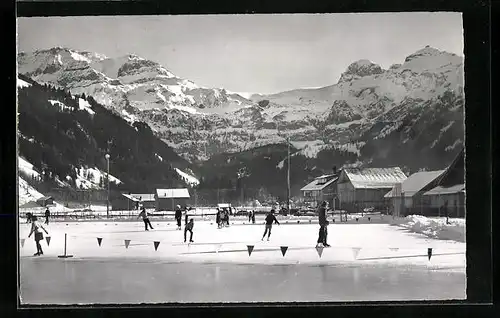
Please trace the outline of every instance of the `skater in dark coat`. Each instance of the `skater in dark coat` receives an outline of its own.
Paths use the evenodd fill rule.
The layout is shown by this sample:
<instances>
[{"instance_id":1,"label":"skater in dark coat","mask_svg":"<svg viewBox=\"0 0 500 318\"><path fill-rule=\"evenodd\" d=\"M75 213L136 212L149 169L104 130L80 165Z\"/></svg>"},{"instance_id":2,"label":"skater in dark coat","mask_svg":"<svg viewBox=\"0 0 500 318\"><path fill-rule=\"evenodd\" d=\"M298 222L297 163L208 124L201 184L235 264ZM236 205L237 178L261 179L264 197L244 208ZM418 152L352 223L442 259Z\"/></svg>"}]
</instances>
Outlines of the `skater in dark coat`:
<instances>
[{"instance_id":1,"label":"skater in dark coat","mask_svg":"<svg viewBox=\"0 0 500 318\"><path fill-rule=\"evenodd\" d=\"M226 226L229 226L229 221L230 211L228 210L226 210L225 216L225 220Z\"/></svg>"},{"instance_id":2,"label":"skater in dark coat","mask_svg":"<svg viewBox=\"0 0 500 318\"><path fill-rule=\"evenodd\" d=\"M49 224L50 211L48 207L45 212L45 224L49 225L47 224Z\"/></svg>"},{"instance_id":3,"label":"skater in dark coat","mask_svg":"<svg viewBox=\"0 0 500 318\"><path fill-rule=\"evenodd\" d=\"M32 216L32 223L31 230L28 236L29 239L33 233L35 234L34 238L36 245L37 251L34 255L34 256L38 256L43 255L43 251L40 242L44 238L41 229L47 234L48 234L47 230L39 223L36 216Z\"/></svg>"},{"instance_id":4,"label":"skater in dark coat","mask_svg":"<svg viewBox=\"0 0 500 318\"><path fill-rule=\"evenodd\" d=\"M330 247L330 246L327 242L327 234L328 236L327 228L328 222L326 217L327 201L323 201L318 210L320 228L317 243L317 247L321 244L325 247Z\"/></svg>"},{"instance_id":5,"label":"skater in dark coat","mask_svg":"<svg viewBox=\"0 0 500 318\"><path fill-rule=\"evenodd\" d=\"M251 222L252 212L253 211L249 211L248 216L248 222L250 223Z\"/></svg>"},{"instance_id":6,"label":"skater in dark coat","mask_svg":"<svg viewBox=\"0 0 500 318\"><path fill-rule=\"evenodd\" d=\"M217 208L216 219L217 228L220 229L221 227L221 210L220 212L219 208Z\"/></svg>"},{"instance_id":7,"label":"skater in dark coat","mask_svg":"<svg viewBox=\"0 0 500 318\"><path fill-rule=\"evenodd\" d=\"M177 205L175 212L175 217L177 224L177 229L180 230L181 230L181 227L182 213L180 205Z\"/></svg>"},{"instance_id":8,"label":"skater in dark coat","mask_svg":"<svg viewBox=\"0 0 500 318\"><path fill-rule=\"evenodd\" d=\"M255 224L255 211L252 211L252 223Z\"/></svg>"},{"instance_id":9,"label":"skater in dark coat","mask_svg":"<svg viewBox=\"0 0 500 318\"><path fill-rule=\"evenodd\" d=\"M263 240L267 233L268 235L267 240L269 241L271 233L272 225L273 223L280 224L276 218L274 214L275 210L273 208L268 214L266 217L265 222L265 231L261 240Z\"/></svg>"},{"instance_id":10,"label":"skater in dark coat","mask_svg":"<svg viewBox=\"0 0 500 318\"><path fill-rule=\"evenodd\" d=\"M139 215L138 218L142 217L145 227L145 231L149 231L148 229L148 225L152 230L153 228L149 219L148 214L146 211L146 210L143 206L142 210Z\"/></svg>"},{"instance_id":11,"label":"skater in dark coat","mask_svg":"<svg viewBox=\"0 0 500 318\"><path fill-rule=\"evenodd\" d=\"M33 214L29 212L27 213L26 214L27 222L25 223L32 223Z\"/></svg>"},{"instance_id":12,"label":"skater in dark coat","mask_svg":"<svg viewBox=\"0 0 500 318\"><path fill-rule=\"evenodd\" d=\"M193 239L193 232L194 222L192 218L191 220L190 218L189 223L186 224L184 232L184 242L186 242L186 235L189 230L190 233L190 242L194 242Z\"/></svg>"}]
</instances>

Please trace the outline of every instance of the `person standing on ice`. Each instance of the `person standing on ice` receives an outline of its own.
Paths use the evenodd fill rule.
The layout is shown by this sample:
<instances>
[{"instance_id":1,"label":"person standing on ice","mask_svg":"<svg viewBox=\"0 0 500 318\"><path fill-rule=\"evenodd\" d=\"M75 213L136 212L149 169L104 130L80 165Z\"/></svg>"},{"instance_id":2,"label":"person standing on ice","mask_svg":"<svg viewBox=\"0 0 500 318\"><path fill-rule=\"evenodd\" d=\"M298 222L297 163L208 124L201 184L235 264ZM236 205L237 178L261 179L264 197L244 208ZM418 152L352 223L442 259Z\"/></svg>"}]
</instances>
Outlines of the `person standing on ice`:
<instances>
[{"instance_id":1,"label":"person standing on ice","mask_svg":"<svg viewBox=\"0 0 500 318\"><path fill-rule=\"evenodd\" d=\"M267 241L269 241L271 233L272 225L273 223L280 224L276 218L274 214L275 210L273 209L271 209L271 210L268 214L265 219L265 231L261 240L262 242L267 233L268 234Z\"/></svg>"},{"instance_id":2,"label":"person standing on ice","mask_svg":"<svg viewBox=\"0 0 500 318\"><path fill-rule=\"evenodd\" d=\"M179 205L177 205L175 212L175 217L177 224L177 229L180 230L181 230L181 223L182 215L181 206Z\"/></svg>"},{"instance_id":3,"label":"person standing on ice","mask_svg":"<svg viewBox=\"0 0 500 318\"><path fill-rule=\"evenodd\" d=\"M49 208L46 208L45 215L45 224L47 224L48 226L49 222L50 212Z\"/></svg>"},{"instance_id":4,"label":"person standing on ice","mask_svg":"<svg viewBox=\"0 0 500 318\"><path fill-rule=\"evenodd\" d=\"M33 214L31 212L27 212L26 214L27 222L25 223L32 223Z\"/></svg>"},{"instance_id":5,"label":"person standing on ice","mask_svg":"<svg viewBox=\"0 0 500 318\"><path fill-rule=\"evenodd\" d=\"M220 229L221 227L221 212L219 208L217 208L216 219L217 228Z\"/></svg>"},{"instance_id":6,"label":"person standing on ice","mask_svg":"<svg viewBox=\"0 0 500 318\"><path fill-rule=\"evenodd\" d=\"M182 209L184 210L185 225L189 224L188 223L188 213L187 208Z\"/></svg>"},{"instance_id":7,"label":"person standing on ice","mask_svg":"<svg viewBox=\"0 0 500 318\"><path fill-rule=\"evenodd\" d=\"M139 215L138 218L142 217L145 227L145 231L149 231L148 229L148 225L152 230L153 228L149 219L148 214L145 208L146 207L142 207L142 210Z\"/></svg>"},{"instance_id":8,"label":"person standing on ice","mask_svg":"<svg viewBox=\"0 0 500 318\"><path fill-rule=\"evenodd\" d=\"M190 233L190 243L193 242L193 234L194 220L192 219L191 218L187 224L186 224L184 232L184 242L186 242L186 235L189 230Z\"/></svg>"},{"instance_id":9,"label":"person standing on ice","mask_svg":"<svg viewBox=\"0 0 500 318\"><path fill-rule=\"evenodd\" d=\"M330 247L330 246L327 242L327 234L328 236L327 228L328 222L326 217L327 201L323 201L318 209L319 221L320 228L317 243L317 247L321 244L325 247Z\"/></svg>"},{"instance_id":10,"label":"person standing on ice","mask_svg":"<svg viewBox=\"0 0 500 318\"><path fill-rule=\"evenodd\" d=\"M253 210L252 213L252 223L255 224L255 210Z\"/></svg>"},{"instance_id":11,"label":"person standing on ice","mask_svg":"<svg viewBox=\"0 0 500 318\"><path fill-rule=\"evenodd\" d=\"M251 222L252 212L253 211L249 211L248 216L248 222L250 223Z\"/></svg>"},{"instance_id":12,"label":"person standing on ice","mask_svg":"<svg viewBox=\"0 0 500 318\"><path fill-rule=\"evenodd\" d=\"M29 239L33 233L35 234L34 238L36 245L37 251L34 255L34 256L38 256L43 255L43 251L39 241L43 240L43 232L39 229L41 229L47 234L48 234L47 230L39 223L36 216L32 216L32 223L31 230L28 236Z\"/></svg>"}]
</instances>

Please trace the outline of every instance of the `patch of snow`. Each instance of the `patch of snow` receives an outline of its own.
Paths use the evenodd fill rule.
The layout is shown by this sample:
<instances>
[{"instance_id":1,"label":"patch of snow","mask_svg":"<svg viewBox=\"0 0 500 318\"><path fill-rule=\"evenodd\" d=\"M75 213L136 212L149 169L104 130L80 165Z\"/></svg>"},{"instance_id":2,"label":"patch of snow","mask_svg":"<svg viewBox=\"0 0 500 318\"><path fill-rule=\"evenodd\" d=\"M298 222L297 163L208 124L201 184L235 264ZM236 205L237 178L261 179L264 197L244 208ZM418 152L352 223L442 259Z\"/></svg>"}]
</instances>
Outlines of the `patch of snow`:
<instances>
[{"instance_id":1,"label":"patch of snow","mask_svg":"<svg viewBox=\"0 0 500 318\"><path fill-rule=\"evenodd\" d=\"M61 55L59 54L57 54L56 58L57 56L57 61L61 66L63 64L62 61Z\"/></svg>"},{"instance_id":2,"label":"patch of snow","mask_svg":"<svg viewBox=\"0 0 500 318\"><path fill-rule=\"evenodd\" d=\"M69 109L70 111L71 107L67 106L63 103L57 100L48 100L53 106L55 105L59 106L61 110L68 109Z\"/></svg>"},{"instance_id":3,"label":"patch of snow","mask_svg":"<svg viewBox=\"0 0 500 318\"><path fill-rule=\"evenodd\" d=\"M155 152L155 156L161 161L163 161L163 158L157 154Z\"/></svg>"},{"instance_id":4,"label":"patch of snow","mask_svg":"<svg viewBox=\"0 0 500 318\"><path fill-rule=\"evenodd\" d=\"M452 150L461 144L462 140L461 142L461 139L457 139L452 145L446 147L445 150L446 151L450 151Z\"/></svg>"},{"instance_id":5,"label":"patch of snow","mask_svg":"<svg viewBox=\"0 0 500 318\"><path fill-rule=\"evenodd\" d=\"M177 168L175 168L176 172L184 179L184 181L190 185L194 186L199 184L200 183L198 179L191 175L186 173L181 170Z\"/></svg>"},{"instance_id":6,"label":"patch of snow","mask_svg":"<svg viewBox=\"0 0 500 318\"><path fill-rule=\"evenodd\" d=\"M88 63L92 62L88 58L74 51L70 50L71 57L75 60L79 61L83 61Z\"/></svg>"},{"instance_id":7,"label":"patch of snow","mask_svg":"<svg viewBox=\"0 0 500 318\"><path fill-rule=\"evenodd\" d=\"M30 176L34 175L35 177L39 177L40 175L35 169L33 165L23 158L22 157L18 157L18 169L22 171L26 174Z\"/></svg>"},{"instance_id":8,"label":"patch of snow","mask_svg":"<svg viewBox=\"0 0 500 318\"><path fill-rule=\"evenodd\" d=\"M106 173L101 171L96 168L85 168L81 167L75 169L77 175L77 179L75 181L77 188L88 189L99 188L99 183L102 176L103 182L107 181L106 180ZM119 179L115 177L110 174L109 177L110 182L117 184L123 183ZM90 172L90 177L88 176Z\"/></svg>"},{"instance_id":9,"label":"patch of snow","mask_svg":"<svg viewBox=\"0 0 500 318\"><path fill-rule=\"evenodd\" d=\"M26 87L30 87L31 85L31 84L19 78L17 78L17 87L21 88Z\"/></svg>"},{"instance_id":10,"label":"patch of snow","mask_svg":"<svg viewBox=\"0 0 500 318\"><path fill-rule=\"evenodd\" d=\"M450 121L447 125L440 129L441 134L445 132L453 125L454 121Z\"/></svg>"},{"instance_id":11,"label":"patch of snow","mask_svg":"<svg viewBox=\"0 0 500 318\"><path fill-rule=\"evenodd\" d=\"M91 108L91 105L85 100L81 98L79 98L79 109L81 110L85 110L92 115L96 114L95 113Z\"/></svg>"}]
</instances>

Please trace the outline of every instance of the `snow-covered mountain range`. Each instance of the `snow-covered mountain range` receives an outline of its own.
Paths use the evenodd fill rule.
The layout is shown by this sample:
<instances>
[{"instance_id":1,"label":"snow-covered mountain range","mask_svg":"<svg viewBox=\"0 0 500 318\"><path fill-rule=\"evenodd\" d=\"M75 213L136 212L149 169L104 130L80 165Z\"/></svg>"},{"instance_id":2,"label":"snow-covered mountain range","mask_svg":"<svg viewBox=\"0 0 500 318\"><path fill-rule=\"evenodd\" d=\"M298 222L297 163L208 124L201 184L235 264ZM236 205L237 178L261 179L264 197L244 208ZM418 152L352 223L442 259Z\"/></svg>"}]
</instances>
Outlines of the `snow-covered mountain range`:
<instances>
[{"instance_id":1,"label":"snow-covered mountain range","mask_svg":"<svg viewBox=\"0 0 500 318\"><path fill-rule=\"evenodd\" d=\"M386 70L368 60L360 60L349 65L336 84L316 89L300 89L269 95L254 94L248 98L221 88L201 87L189 80L178 77L159 64L132 54L114 59L97 53L82 52L59 47L46 50L18 53L18 72L39 82L58 86L70 90L72 94L84 94L111 109L130 122L143 121L149 124L155 134L189 161L205 160L215 154L230 152L236 153L259 146L283 142L287 136L293 145L308 157L315 157L319 151L330 148L345 149L364 157L366 163L374 160L371 156L387 156L396 144L415 144L428 149L440 147L445 151L457 150L464 141L463 124L464 84L463 57L426 47L397 62ZM424 144L417 136L426 135ZM382 151L373 151L374 145Z\"/></svg>"}]
</instances>

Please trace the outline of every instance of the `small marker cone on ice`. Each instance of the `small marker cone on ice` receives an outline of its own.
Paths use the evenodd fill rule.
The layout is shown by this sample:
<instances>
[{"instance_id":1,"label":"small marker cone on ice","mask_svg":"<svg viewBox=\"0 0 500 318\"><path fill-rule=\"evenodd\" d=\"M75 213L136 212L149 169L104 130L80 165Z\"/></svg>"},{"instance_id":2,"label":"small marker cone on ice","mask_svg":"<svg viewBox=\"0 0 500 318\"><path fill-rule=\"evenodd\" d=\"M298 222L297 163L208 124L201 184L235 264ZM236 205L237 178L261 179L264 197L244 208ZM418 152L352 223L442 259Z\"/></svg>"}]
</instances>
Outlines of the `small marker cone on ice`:
<instances>
[{"instance_id":1,"label":"small marker cone on ice","mask_svg":"<svg viewBox=\"0 0 500 318\"><path fill-rule=\"evenodd\" d=\"M46 237L47 245L49 246L50 245L51 237L49 236Z\"/></svg>"},{"instance_id":2,"label":"small marker cone on ice","mask_svg":"<svg viewBox=\"0 0 500 318\"><path fill-rule=\"evenodd\" d=\"M288 248L287 246L282 246L280 247L283 257L284 257Z\"/></svg>"},{"instance_id":3,"label":"small marker cone on ice","mask_svg":"<svg viewBox=\"0 0 500 318\"><path fill-rule=\"evenodd\" d=\"M252 245L247 245L247 248L249 256L250 256L254 248L254 246Z\"/></svg>"},{"instance_id":4,"label":"small marker cone on ice","mask_svg":"<svg viewBox=\"0 0 500 318\"><path fill-rule=\"evenodd\" d=\"M354 259L357 259L357 257L361 249L362 248L356 247L354 248L352 248L353 255Z\"/></svg>"},{"instance_id":5,"label":"small marker cone on ice","mask_svg":"<svg viewBox=\"0 0 500 318\"><path fill-rule=\"evenodd\" d=\"M154 244L155 251L157 251L158 247L160 243L159 241L155 241Z\"/></svg>"},{"instance_id":6,"label":"small marker cone on ice","mask_svg":"<svg viewBox=\"0 0 500 318\"><path fill-rule=\"evenodd\" d=\"M21 247L24 247L25 239L23 239L25 238L21 239Z\"/></svg>"},{"instance_id":7,"label":"small marker cone on ice","mask_svg":"<svg viewBox=\"0 0 500 318\"><path fill-rule=\"evenodd\" d=\"M127 249L129 245L131 240L124 240L125 244L125 246Z\"/></svg>"},{"instance_id":8,"label":"small marker cone on ice","mask_svg":"<svg viewBox=\"0 0 500 318\"><path fill-rule=\"evenodd\" d=\"M428 257L429 262L432 256L432 251L433 249L432 248L428 248L428 254L427 252L428 256Z\"/></svg>"},{"instance_id":9,"label":"small marker cone on ice","mask_svg":"<svg viewBox=\"0 0 500 318\"><path fill-rule=\"evenodd\" d=\"M323 251L324 247L322 246L317 246L316 249L319 256L321 258Z\"/></svg>"},{"instance_id":10,"label":"small marker cone on ice","mask_svg":"<svg viewBox=\"0 0 500 318\"><path fill-rule=\"evenodd\" d=\"M102 238L98 237L97 240L99 246L101 246L102 240Z\"/></svg>"}]
</instances>

